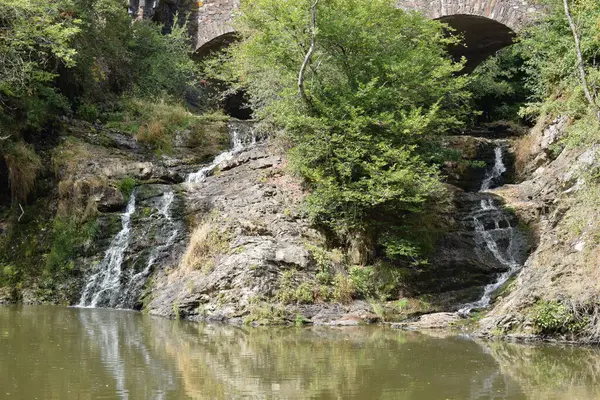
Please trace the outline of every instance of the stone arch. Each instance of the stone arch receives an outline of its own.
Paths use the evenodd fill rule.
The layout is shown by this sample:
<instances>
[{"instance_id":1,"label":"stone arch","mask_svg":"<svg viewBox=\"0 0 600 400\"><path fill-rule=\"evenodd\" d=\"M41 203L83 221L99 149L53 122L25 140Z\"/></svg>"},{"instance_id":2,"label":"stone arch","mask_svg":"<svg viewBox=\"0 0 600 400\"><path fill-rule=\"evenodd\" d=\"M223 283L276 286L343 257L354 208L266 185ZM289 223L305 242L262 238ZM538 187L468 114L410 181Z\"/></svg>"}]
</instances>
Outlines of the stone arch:
<instances>
[{"instance_id":1,"label":"stone arch","mask_svg":"<svg viewBox=\"0 0 600 400\"><path fill-rule=\"evenodd\" d=\"M467 61L465 68L465 72L470 72L478 65L487 58L506 46L512 45L517 33L504 24L488 18L474 15L456 14L439 18L437 19L446 24L454 29L456 34L462 35L463 39L461 44L449 49L450 54L457 60L464 56Z\"/></svg>"},{"instance_id":2,"label":"stone arch","mask_svg":"<svg viewBox=\"0 0 600 400\"><path fill-rule=\"evenodd\" d=\"M232 25L235 12L240 8L240 0L209 0L205 1L198 1L197 19L196 49L199 50L220 37L226 37L229 35L235 34L235 30Z\"/></svg>"},{"instance_id":3,"label":"stone arch","mask_svg":"<svg viewBox=\"0 0 600 400\"><path fill-rule=\"evenodd\" d=\"M420 12L428 18L441 20L465 35L466 47L452 49L453 54L458 57L464 55L469 61L467 65L467 72L488 56L501 48L510 44L517 33L525 26L536 20L545 10L543 6L532 4L531 0L397 0L397 7L404 10ZM235 13L239 8L241 0L207 0L198 2L197 16L196 49L201 50L220 44L213 41L234 33L232 24Z\"/></svg>"},{"instance_id":4,"label":"stone arch","mask_svg":"<svg viewBox=\"0 0 600 400\"><path fill-rule=\"evenodd\" d=\"M417 11L432 19L439 19L455 15L468 15L482 17L495 21L506 26L514 32L519 32L521 28L536 20L544 10L543 6L531 4L533 2L526 0L398 0L397 7L406 10Z\"/></svg>"},{"instance_id":5,"label":"stone arch","mask_svg":"<svg viewBox=\"0 0 600 400\"><path fill-rule=\"evenodd\" d=\"M230 31L215 37L196 48L195 55L196 58L202 58L212 53L212 52L220 50L226 47L230 44L238 40L238 34L233 30Z\"/></svg>"},{"instance_id":6,"label":"stone arch","mask_svg":"<svg viewBox=\"0 0 600 400\"><path fill-rule=\"evenodd\" d=\"M464 72L470 72L482 61L502 48L512 44L517 34L522 28L535 21L544 10L541 6L532 4L526 0L398 0L397 4L398 8L421 13L429 18L442 21L464 36L464 45L449 49L455 58L466 57L468 61Z\"/></svg>"}]
</instances>

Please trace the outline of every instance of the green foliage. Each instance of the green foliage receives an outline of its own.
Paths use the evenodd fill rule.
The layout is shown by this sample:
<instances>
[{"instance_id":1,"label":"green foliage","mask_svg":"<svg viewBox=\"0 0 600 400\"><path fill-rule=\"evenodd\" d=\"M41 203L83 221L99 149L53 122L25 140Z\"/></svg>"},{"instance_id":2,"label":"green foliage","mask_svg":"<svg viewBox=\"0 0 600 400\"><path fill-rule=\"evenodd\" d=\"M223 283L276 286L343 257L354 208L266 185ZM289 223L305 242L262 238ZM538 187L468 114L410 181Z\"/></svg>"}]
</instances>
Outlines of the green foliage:
<instances>
[{"instance_id":1,"label":"green foliage","mask_svg":"<svg viewBox=\"0 0 600 400\"><path fill-rule=\"evenodd\" d=\"M577 318L570 308L556 301L539 301L532 310L531 315L532 321L538 334L555 334L576 333L586 326L586 322Z\"/></svg>"},{"instance_id":2,"label":"green foliage","mask_svg":"<svg viewBox=\"0 0 600 400\"><path fill-rule=\"evenodd\" d=\"M186 109L183 104L175 102L170 98L150 99L136 98L122 98L122 110L110 114L107 126L131 133L138 141L147 145L159 153L171 153L173 146L173 141L176 134L186 132L188 136L188 144L198 149L198 156L202 159L215 154L229 146L229 138L227 128L228 117L218 113L213 113L201 116L193 114Z\"/></svg>"},{"instance_id":3,"label":"green foliage","mask_svg":"<svg viewBox=\"0 0 600 400\"><path fill-rule=\"evenodd\" d=\"M161 26L147 21L138 21L133 24L132 41L130 50L134 55L131 65L138 72L133 87L134 94L143 97L154 97L166 94L178 98L183 98L188 88L197 81L199 70L198 66L191 57L193 50L189 43L187 24L181 25L175 24L167 35L163 34ZM174 20L178 20L177 15Z\"/></svg>"},{"instance_id":4,"label":"green foliage","mask_svg":"<svg viewBox=\"0 0 600 400\"><path fill-rule=\"evenodd\" d=\"M187 26L175 24L168 34L162 34L163 27L146 20L132 22L125 5L121 0L74 0L74 12L81 18L83 27L76 37L73 44L77 52L75 59L76 66L61 74L60 86L76 105L78 115L89 116L89 105L93 103L101 114L112 109L115 98L124 93L131 93L140 98L152 98L162 96L171 96L178 99L183 98L189 84L197 80L198 68L190 56L193 49L188 43Z\"/></svg>"},{"instance_id":5,"label":"green foliage","mask_svg":"<svg viewBox=\"0 0 600 400\"><path fill-rule=\"evenodd\" d=\"M181 310L178 302L174 302L172 307L173 309L173 315L175 320L180 320L182 316L181 314Z\"/></svg>"},{"instance_id":6,"label":"green foliage","mask_svg":"<svg viewBox=\"0 0 600 400\"><path fill-rule=\"evenodd\" d=\"M594 113L584 96L583 88L578 74L576 53L573 36L564 13L562 0L546 0L549 15L545 20L533 26L523 33L523 38L519 44L519 51L525 59L526 84L532 93L531 100L521 111L522 115L536 116L545 114L550 116L565 115L578 122L569 131L568 142L574 145L599 143L600 138L597 119L590 117ZM577 29L581 39L581 48L586 70L593 94L597 99L600 80L600 71L598 54L600 54L600 36L597 31L600 26L600 3L594 0L570 1L572 15L577 25Z\"/></svg>"},{"instance_id":7,"label":"green foliage","mask_svg":"<svg viewBox=\"0 0 600 400\"><path fill-rule=\"evenodd\" d=\"M524 60L517 46L510 46L501 50L495 55L482 62L473 72L470 77L469 89L472 93L473 107L481 111L478 122L488 122L500 120L518 120L519 111L531 94L525 83L526 75L522 67Z\"/></svg>"},{"instance_id":8,"label":"green foliage","mask_svg":"<svg viewBox=\"0 0 600 400\"><path fill-rule=\"evenodd\" d=\"M60 63L67 67L74 66L76 51L72 46L73 38L80 30L81 20L72 17L67 10L71 4L67 1L49 2L37 1L0 0L0 28L3 32L0 36L0 136L6 135L9 122L21 124L22 117L26 125L39 126L44 120L39 117L61 102L56 98L57 94L51 84L57 75L55 66Z\"/></svg>"},{"instance_id":9,"label":"green foliage","mask_svg":"<svg viewBox=\"0 0 600 400\"><path fill-rule=\"evenodd\" d=\"M66 111L69 107L64 98L51 84L57 75L56 66L61 65L68 67L73 65L76 52L72 47L73 38L80 30L81 21L65 12L69 5L66 1L59 2L0 0L0 159L4 159L9 169L9 177L13 202L23 202L33 188L37 171L40 167L39 159L28 145L21 141L21 131L25 129L41 129L56 112Z\"/></svg>"},{"instance_id":10,"label":"green foliage","mask_svg":"<svg viewBox=\"0 0 600 400\"><path fill-rule=\"evenodd\" d=\"M124 197L124 198L128 199L131 195L133 191L137 184L137 180L134 178L130 177L126 177L122 179L117 183L118 190L119 189L120 190Z\"/></svg>"},{"instance_id":11,"label":"green foliage","mask_svg":"<svg viewBox=\"0 0 600 400\"><path fill-rule=\"evenodd\" d=\"M54 1L30 0L0 0L0 158L13 165L10 177L14 201L23 201L33 187L39 162L30 153L19 165L11 161L15 154L22 156L31 149L20 141L25 131L30 142L36 141L40 132L52 132L58 116L71 115L94 122L119 109L119 99L124 93L133 94L141 99L169 98L168 103L181 104L190 86L198 80L199 69L190 56L193 50L189 43L186 25L176 24L162 35L163 27L148 21L131 21L124 0L58 0ZM165 121L156 122L161 115L148 122L142 121L135 132L139 140L162 152L170 150L171 121L167 115Z\"/></svg>"},{"instance_id":12,"label":"green foliage","mask_svg":"<svg viewBox=\"0 0 600 400\"><path fill-rule=\"evenodd\" d=\"M0 265L0 286L16 287L19 281L19 272L18 268L11 264L7 264L3 265Z\"/></svg>"},{"instance_id":13,"label":"green foliage","mask_svg":"<svg viewBox=\"0 0 600 400\"><path fill-rule=\"evenodd\" d=\"M388 300L397 294L398 289L402 284L406 277L406 270L383 263L379 263L374 266L355 266L350 269L349 274L353 284L357 296L366 299L372 298L384 301Z\"/></svg>"},{"instance_id":14,"label":"green foliage","mask_svg":"<svg viewBox=\"0 0 600 400\"><path fill-rule=\"evenodd\" d=\"M316 49L306 73L305 85L308 101L304 102L298 94L298 73L310 42L309 23L311 1L283 2L272 0L261 0L242 3L242 11L236 25L244 40L231 46L221 58L208 63L210 69L218 72L217 77L232 82L234 90L244 89L249 95L254 113L265 121L283 130L292 147L290 158L295 171L303 177L312 192L306 203L309 215L315 223L339 233L362 230L373 236L397 237L390 257L412 260L421 250L418 235L409 235L407 220L413 215L424 211L427 200L444 193L438 174L438 162L442 161L434 136L461 127L469 114L467 79L456 74L463 66L451 62L443 48L454 40L445 37L440 23L396 9L392 1L333 0L319 4Z\"/></svg>"},{"instance_id":15,"label":"green foliage","mask_svg":"<svg viewBox=\"0 0 600 400\"><path fill-rule=\"evenodd\" d=\"M338 302L344 304L350 303L354 297L356 293L356 289L352 280L347 274L339 273L334 276L333 283L333 300Z\"/></svg>"},{"instance_id":16,"label":"green foliage","mask_svg":"<svg viewBox=\"0 0 600 400\"><path fill-rule=\"evenodd\" d=\"M247 325L253 324L256 325L278 325L285 324L288 317L288 315L284 307L280 305L276 305L262 301L255 300L251 302L248 315L245 317L244 322ZM296 318L295 322L297 323L298 319Z\"/></svg>"},{"instance_id":17,"label":"green foliage","mask_svg":"<svg viewBox=\"0 0 600 400\"><path fill-rule=\"evenodd\" d=\"M41 160L32 147L28 145L23 141L9 141L4 145L0 141L0 156L3 155L8 171L11 196L13 202L24 202L29 194L33 190L35 183L37 174L41 167Z\"/></svg>"},{"instance_id":18,"label":"green foliage","mask_svg":"<svg viewBox=\"0 0 600 400\"><path fill-rule=\"evenodd\" d=\"M90 248L93 244L98 232L98 228L97 221L94 220L83 223L78 222L77 219L70 217L57 217L54 221L52 232L52 243L50 249L50 253L47 255L44 275L47 281L51 282L60 281L70 274L74 268L74 258L82 254L85 250Z\"/></svg>"},{"instance_id":19,"label":"green foliage","mask_svg":"<svg viewBox=\"0 0 600 400\"><path fill-rule=\"evenodd\" d=\"M308 282L297 283L297 271L292 269L293 270L284 271L281 275L279 281L279 288L275 296L277 300L284 304L291 304L295 303L302 304L312 304L315 300L315 295L313 289L314 285Z\"/></svg>"}]
</instances>

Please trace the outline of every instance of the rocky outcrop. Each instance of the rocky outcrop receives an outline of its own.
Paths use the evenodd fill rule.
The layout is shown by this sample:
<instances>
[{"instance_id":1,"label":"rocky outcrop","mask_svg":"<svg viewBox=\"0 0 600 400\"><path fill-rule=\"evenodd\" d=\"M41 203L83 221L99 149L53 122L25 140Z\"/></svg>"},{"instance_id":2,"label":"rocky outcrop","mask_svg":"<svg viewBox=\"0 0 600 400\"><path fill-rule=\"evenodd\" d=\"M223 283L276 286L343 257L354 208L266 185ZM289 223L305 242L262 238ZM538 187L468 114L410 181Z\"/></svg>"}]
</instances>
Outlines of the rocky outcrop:
<instances>
[{"instance_id":1,"label":"rocky outcrop","mask_svg":"<svg viewBox=\"0 0 600 400\"><path fill-rule=\"evenodd\" d=\"M207 230L208 234L197 239L194 232L190 238L188 246L200 245L196 241L201 240L217 250L206 249L210 256L191 262L180 262L178 266L163 271L155 277L147 308L150 314L196 320L246 322L255 314L262 313L261 319L271 322L290 322L299 315L308 322L318 323L351 324L376 319L369 305L364 302L346 306L333 304L295 305L278 305L274 298L282 286L282 276L292 271L294 285L313 281L317 272L317 265L309 249L311 244L319 243L322 239L302 215L300 204L304 194L299 181L284 173L285 159L276 155L264 141L247 149L220 164L217 171L201 182L184 184L183 188L188 218L194 221L197 228Z\"/></svg>"},{"instance_id":2,"label":"rocky outcrop","mask_svg":"<svg viewBox=\"0 0 600 400\"><path fill-rule=\"evenodd\" d=\"M583 324L569 327L557 326L557 333L568 333L591 340L598 340L596 313L600 288L596 279L600 268L597 236L599 204L596 185L590 177L600 164L596 148L563 148L556 145L567 126L567 120L559 118L551 123L544 129L537 128L517 144L517 151L521 156L525 171L531 171L521 184L507 186L495 191L522 219L530 224L538 241L538 246L528 259L522 271L511 285L507 295L502 296L488 316L480 322L484 334L501 333L527 337L540 331L534 320L534 306L541 304L560 304L566 314L564 323L569 323L571 317L580 318Z\"/></svg>"}]
</instances>

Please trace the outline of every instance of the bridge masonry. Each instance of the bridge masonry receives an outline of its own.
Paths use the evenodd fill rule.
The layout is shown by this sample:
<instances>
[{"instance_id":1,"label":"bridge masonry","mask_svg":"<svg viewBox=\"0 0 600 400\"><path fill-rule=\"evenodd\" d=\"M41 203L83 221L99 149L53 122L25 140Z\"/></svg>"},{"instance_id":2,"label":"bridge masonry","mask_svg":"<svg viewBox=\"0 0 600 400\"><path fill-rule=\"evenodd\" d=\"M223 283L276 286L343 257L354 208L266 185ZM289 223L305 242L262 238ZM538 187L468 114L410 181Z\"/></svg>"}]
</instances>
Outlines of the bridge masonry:
<instances>
[{"instance_id":1,"label":"bridge masonry","mask_svg":"<svg viewBox=\"0 0 600 400\"><path fill-rule=\"evenodd\" d=\"M544 12L543 6L535 4L531 1L519 0L400 0L396 3L398 8L420 12L431 19L436 19L456 15L471 15L489 18L505 25L512 30L517 32L523 27L531 23Z\"/></svg>"},{"instance_id":2,"label":"bridge masonry","mask_svg":"<svg viewBox=\"0 0 600 400\"><path fill-rule=\"evenodd\" d=\"M416 11L421 13L430 18L435 19L460 15L469 15L489 18L504 25L514 32L518 32L524 26L534 21L543 11L543 7L527 0L397 0L397 7L402 9ZM198 49L220 36L233 33L232 20L240 5L240 0L208 0L206 1L198 1L196 47Z\"/></svg>"},{"instance_id":3,"label":"bridge masonry","mask_svg":"<svg viewBox=\"0 0 600 400\"><path fill-rule=\"evenodd\" d=\"M196 45L196 49L198 49L215 39L223 35L234 33L232 22L236 12L240 6L240 0L209 0L204 2L200 1L198 3L197 19L198 23L197 28Z\"/></svg>"}]
</instances>

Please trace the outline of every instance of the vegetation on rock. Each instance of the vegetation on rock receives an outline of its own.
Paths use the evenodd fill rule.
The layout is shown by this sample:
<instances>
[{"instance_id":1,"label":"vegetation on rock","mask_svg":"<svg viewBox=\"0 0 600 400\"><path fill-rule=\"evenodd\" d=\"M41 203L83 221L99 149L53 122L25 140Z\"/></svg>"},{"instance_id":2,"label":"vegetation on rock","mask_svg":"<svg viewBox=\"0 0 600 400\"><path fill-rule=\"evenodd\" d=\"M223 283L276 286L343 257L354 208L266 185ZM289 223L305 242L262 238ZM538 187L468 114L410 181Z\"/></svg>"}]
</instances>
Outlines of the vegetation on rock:
<instances>
[{"instance_id":1,"label":"vegetation on rock","mask_svg":"<svg viewBox=\"0 0 600 400\"><path fill-rule=\"evenodd\" d=\"M263 0L244 4L236 25L244 40L229 47L221 58L207 64L217 71L216 75L231 82L233 91L247 91L254 113L266 123L284 132L284 138L292 147L289 153L295 172L302 176L311 192L307 200L307 210L314 223L332 232L342 243L358 233L366 242L374 242L381 256L406 263L415 263L422 258L429 234L418 230L423 224L418 215L436 213L435 200L446 196L440 181L439 166L446 154L436 144L436 136L461 127L470 115L467 77L456 75L463 65L452 63L443 48L456 40L445 36L440 23L396 9L392 1L333 1L317 4L316 42L303 78L302 91L304 96L299 95L298 74L312 39L309 27L312 2L307 0L292 3Z\"/></svg>"}]
</instances>

